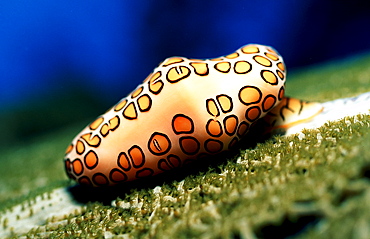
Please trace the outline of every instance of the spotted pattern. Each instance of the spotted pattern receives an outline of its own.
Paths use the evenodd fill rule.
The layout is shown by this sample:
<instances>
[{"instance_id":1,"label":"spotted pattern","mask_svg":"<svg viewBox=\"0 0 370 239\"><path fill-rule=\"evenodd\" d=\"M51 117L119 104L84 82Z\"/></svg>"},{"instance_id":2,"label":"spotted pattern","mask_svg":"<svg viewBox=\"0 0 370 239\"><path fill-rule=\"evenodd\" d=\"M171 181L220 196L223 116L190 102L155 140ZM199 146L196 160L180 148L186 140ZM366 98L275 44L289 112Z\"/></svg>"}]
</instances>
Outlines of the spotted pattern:
<instances>
[{"instance_id":1,"label":"spotted pattern","mask_svg":"<svg viewBox=\"0 0 370 239\"><path fill-rule=\"evenodd\" d=\"M244 121L240 123L237 130L237 134L239 138L243 137L248 131L249 130L249 126L251 126L246 122Z\"/></svg>"},{"instance_id":2,"label":"spotted pattern","mask_svg":"<svg viewBox=\"0 0 370 239\"><path fill-rule=\"evenodd\" d=\"M194 155L199 152L200 148L200 144L198 140L196 138L189 136L184 136L179 139L179 144L181 148L182 152L188 155Z\"/></svg>"},{"instance_id":3,"label":"spotted pattern","mask_svg":"<svg viewBox=\"0 0 370 239\"><path fill-rule=\"evenodd\" d=\"M184 66L174 66L167 72L167 76L166 77L169 83L175 83L186 78L190 75L190 70L188 67Z\"/></svg>"},{"instance_id":4,"label":"spotted pattern","mask_svg":"<svg viewBox=\"0 0 370 239\"><path fill-rule=\"evenodd\" d=\"M161 77L161 71L158 71L151 75L151 76L148 82L148 87L150 92L155 95L160 93L163 88L164 84L162 80L160 79Z\"/></svg>"},{"instance_id":5,"label":"spotted pattern","mask_svg":"<svg viewBox=\"0 0 370 239\"><path fill-rule=\"evenodd\" d=\"M128 158L126 153L125 152L121 152L118 157L117 164L117 165L125 171L129 171L131 168L131 163L129 158Z\"/></svg>"},{"instance_id":6,"label":"spotted pattern","mask_svg":"<svg viewBox=\"0 0 370 239\"><path fill-rule=\"evenodd\" d=\"M245 117L249 122L253 122L257 120L261 115L261 108L257 106L253 106L249 108L248 108L245 113Z\"/></svg>"},{"instance_id":7,"label":"spotted pattern","mask_svg":"<svg viewBox=\"0 0 370 239\"><path fill-rule=\"evenodd\" d=\"M91 123L89 127L91 130L95 130L96 129L103 123L104 119L103 117L101 117L97 118L94 122Z\"/></svg>"},{"instance_id":8,"label":"spotted pattern","mask_svg":"<svg viewBox=\"0 0 370 239\"><path fill-rule=\"evenodd\" d=\"M128 155L129 155L132 162L134 168L139 168L144 165L145 161L145 157L143 151L139 146L135 145L128 150Z\"/></svg>"},{"instance_id":9,"label":"spotted pattern","mask_svg":"<svg viewBox=\"0 0 370 239\"><path fill-rule=\"evenodd\" d=\"M116 116L112 118L108 121L108 123L103 124L101 128L100 127L100 132L103 137L105 137L110 133L108 132L113 131L119 127L120 121L119 117L117 116Z\"/></svg>"},{"instance_id":10,"label":"spotted pattern","mask_svg":"<svg viewBox=\"0 0 370 239\"><path fill-rule=\"evenodd\" d=\"M223 133L222 127L221 123L217 120L211 119L210 118L206 125L206 130L209 135L215 137L220 137Z\"/></svg>"},{"instance_id":11,"label":"spotted pattern","mask_svg":"<svg viewBox=\"0 0 370 239\"><path fill-rule=\"evenodd\" d=\"M207 139L204 144L206 145L204 146L207 152L212 153L217 153L222 151L223 147L223 142L218 140L211 139Z\"/></svg>"},{"instance_id":12,"label":"spotted pattern","mask_svg":"<svg viewBox=\"0 0 370 239\"><path fill-rule=\"evenodd\" d=\"M85 134L80 137L85 140L87 144L93 147L97 147L99 146L101 141L101 137L97 135L92 136L92 134L90 133L86 134Z\"/></svg>"},{"instance_id":13,"label":"spotted pattern","mask_svg":"<svg viewBox=\"0 0 370 239\"><path fill-rule=\"evenodd\" d=\"M126 100L128 99L124 99L118 103L114 108L115 111L119 111L123 108L124 108L128 101ZM93 129L93 127L92 129L90 124L90 129L94 130ZM103 119L102 117L99 118ZM95 128L96 129L99 125ZM94 123L95 122L91 123L94 124ZM103 122L102 120L101 122Z\"/></svg>"},{"instance_id":14,"label":"spotted pattern","mask_svg":"<svg viewBox=\"0 0 370 239\"><path fill-rule=\"evenodd\" d=\"M314 108L309 104L284 97L286 70L281 56L274 50L268 46L249 44L230 54L212 59L188 59L184 57L172 57L165 60L134 90L105 113L97 118L75 137L71 144L67 147L64 164L68 177L84 185L98 186L113 185L119 183L152 176L181 166L202 158L233 148L261 118L272 128L287 123L290 116L308 118L302 111L307 107Z\"/></svg>"},{"instance_id":15,"label":"spotted pattern","mask_svg":"<svg viewBox=\"0 0 370 239\"><path fill-rule=\"evenodd\" d=\"M85 146L83 142L80 140L78 140L76 144L76 150L77 154L81 155L82 154L83 154L85 150Z\"/></svg>"},{"instance_id":16,"label":"spotted pattern","mask_svg":"<svg viewBox=\"0 0 370 239\"><path fill-rule=\"evenodd\" d=\"M142 169L137 171L136 174L136 178L143 178L151 176L154 174L154 170L150 168L144 168Z\"/></svg>"},{"instance_id":17,"label":"spotted pattern","mask_svg":"<svg viewBox=\"0 0 370 239\"><path fill-rule=\"evenodd\" d=\"M139 94L140 96L140 94L143 90L143 86L139 87L131 94L131 96L133 99L136 98Z\"/></svg>"},{"instance_id":18,"label":"spotted pattern","mask_svg":"<svg viewBox=\"0 0 370 239\"><path fill-rule=\"evenodd\" d=\"M125 173L120 170L116 168L115 168L110 171L109 176L110 181L117 183L127 181L128 177Z\"/></svg>"},{"instance_id":19,"label":"spotted pattern","mask_svg":"<svg viewBox=\"0 0 370 239\"><path fill-rule=\"evenodd\" d=\"M96 185L101 186L107 185L109 181L108 180L108 179L105 174L101 173L96 173L92 176L92 180Z\"/></svg>"},{"instance_id":20,"label":"spotted pattern","mask_svg":"<svg viewBox=\"0 0 370 239\"><path fill-rule=\"evenodd\" d=\"M258 87L252 86L244 86L244 87L240 89L239 94L238 94L240 102L246 105L256 104L260 102L262 97L262 92Z\"/></svg>"},{"instance_id":21,"label":"spotted pattern","mask_svg":"<svg viewBox=\"0 0 370 239\"><path fill-rule=\"evenodd\" d=\"M172 128L175 134L190 134L194 132L194 124L193 120L189 117L185 115L181 114L178 114L174 116L172 120Z\"/></svg>"},{"instance_id":22,"label":"spotted pattern","mask_svg":"<svg viewBox=\"0 0 370 239\"><path fill-rule=\"evenodd\" d=\"M158 161L158 165L157 165L160 170L165 171L171 170L171 169L179 167L181 165L181 161L179 157L175 155L170 155L166 157L168 158L163 158Z\"/></svg>"},{"instance_id":23,"label":"spotted pattern","mask_svg":"<svg viewBox=\"0 0 370 239\"><path fill-rule=\"evenodd\" d=\"M136 108L134 104L134 102L130 102L132 103L129 103L127 107L123 110L123 115L126 119L133 120L137 118L137 112Z\"/></svg>"},{"instance_id":24,"label":"spotted pattern","mask_svg":"<svg viewBox=\"0 0 370 239\"><path fill-rule=\"evenodd\" d=\"M167 135L166 135L162 133L156 132L154 133L153 133L148 142L148 148L151 153L155 155L163 155L167 153L171 148L171 143Z\"/></svg>"},{"instance_id":25,"label":"spotted pattern","mask_svg":"<svg viewBox=\"0 0 370 239\"><path fill-rule=\"evenodd\" d=\"M234 72L237 74L245 74L249 72L250 70L251 72L252 67L250 63L246 61L239 61L235 63L234 68Z\"/></svg>"},{"instance_id":26,"label":"spotted pattern","mask_svg":"<svg viewBox=\"0 0 370 239\"><path fill-rule=\"evenodd\" d=\"M234 135L235 132L237 128L238 124L238 117L234 115L230 115L226 117L225 117L223 121L224 125L225 133L230 136Z\"/></svg>"},{"instance_id":27,"label":"spotted pattern","mask_svg":"<svg viewBox=\"0 0 370 239\"><path fill-rule=\"evenodd\" d=\"M267 70L263 70L262 72L261 70L261 76L263 80L267 83L271 84L272 85L277 85L278 83L278 79L276 75L271 71Z\"/></svg>"},{"instance_id":28,"label":"spotted pattern","mask_svg":"<svg viewBox=\"0 0 370 239\"><path fill-rule=\"evenodd\" d=\"M223 113L227 113L231 111L232 111L233 107L232 100L232 98L227 95L219 95L217 96L216 97L217 101L220 106L221 109Z\"/></svg>"},{"instance_id":29,"label":"spotted pattern","mask_svg":"<svg viewBox=\"0 0 370 239\"><path fill-rule=\"evenodd\" d=\"M137 101L139 109L141 112L145 112L150 110L152 103L152 101L149 95L147 94L143 94L145 95L140 96Z\"/></svg>"},{"instance_id":30,"label":"spotted pattern","mask_svg":"<svg viewBox=\"0 0 370 239\"><path fill-rule=\"evenodd\" d=\"M192 62L191 64L190 62L190 67L191 65L194 69L195 74L202 76L205 76L209 74L208 64L207 64L203 62Z\"/></svg>"},{"instance_id":31,"label":"spotted pattern","mask_svg":"<svg viewBox=\"0 0 370 239\"><path fill-rule=\"evenodd\" d=\"M215 69L218 71L222 73L227 73L229 72L231 67L231 63L226 61L222 61L224 62L220 62L216 64L215 65Z\"/></svg>"},{"instance_id":32,"label":"spotted pattern","mask_svg":"<svg viewBox=\"0 0 370 239\"><path fill-rule=\"evenodd\" d=\"M208 113L212 116L216 117L220 115L219 109L218 108L214 99L207 99L206 102L206 108Z\"/></svg>"},{"instance_id":33,"label":"spotted pattern","mask_svg":"<svg viewBox=\"0 0 370 239\"><path fill-rule=\"evenodd\" d=\"M84 163L87 168L90 169L90 170L95 168L98 164L98 157L96 153L92 150L91 150L85 155L84 159Z\"/></svg>"}]
</instances>

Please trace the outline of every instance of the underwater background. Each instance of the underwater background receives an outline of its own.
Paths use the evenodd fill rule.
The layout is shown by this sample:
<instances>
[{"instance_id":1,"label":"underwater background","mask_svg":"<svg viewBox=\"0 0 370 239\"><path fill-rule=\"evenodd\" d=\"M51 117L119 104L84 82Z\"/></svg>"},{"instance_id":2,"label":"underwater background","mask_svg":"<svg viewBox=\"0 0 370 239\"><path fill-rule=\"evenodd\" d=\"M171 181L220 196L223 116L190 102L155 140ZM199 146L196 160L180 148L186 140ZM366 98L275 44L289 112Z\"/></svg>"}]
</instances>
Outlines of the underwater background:
<instances>
[{"instance_id":1,"label":"underwater background","mask_svg":"<svg viewBox=\"0 0 370 239\"><path fill-rule=\"evenodd\" d=\"M288 71L296 68L365 52L370 50L370 35L367 30L370 23L370 3L366 1L309 0L303 1L282 0L254 1L250 0L227 2L219 0L191 1L171 1L167 0L153 1L78 1L74 0L58 1L37 0L33 1L18 0L0 2L0 105L0 131L4 137L0 137L0 149L16 142L26 141L30 136L59 128L84 119L91 120L134 89L163 59L172 56L185 56L191 58L210 58L227 54L248 43L258 43L272 46L284 56Z\"/></svg>"},{"instance_id":2,"label":"underwater background","mask_svg":"<svg viewBox=\"0 0 370 239\"><path fill-rule=\"evenodd\" d=\"M15 0L0 2L0 136L0 237L16 238L20 236L31 238L116 238L197 238L370 238L370 147L370 116L365 114L330 122L316 130L303 130L300 134L286 137L277 136L258 144L253 137L226 155L220 155L146 181L138 181L105 190L84 188L67 179L63 163L65 149L77 132L131 91L165 58L176 55L191 58L211 58L230 53L249 42L274 46L282 55L288 68L287 95L304 100L326 102L370 92L370 2L355 0L312 0L300 1L286 0L246 1L194 0L80 1ZM369 104L363 103L353 107L368 109Z\"/></svg>"}]
</instances>

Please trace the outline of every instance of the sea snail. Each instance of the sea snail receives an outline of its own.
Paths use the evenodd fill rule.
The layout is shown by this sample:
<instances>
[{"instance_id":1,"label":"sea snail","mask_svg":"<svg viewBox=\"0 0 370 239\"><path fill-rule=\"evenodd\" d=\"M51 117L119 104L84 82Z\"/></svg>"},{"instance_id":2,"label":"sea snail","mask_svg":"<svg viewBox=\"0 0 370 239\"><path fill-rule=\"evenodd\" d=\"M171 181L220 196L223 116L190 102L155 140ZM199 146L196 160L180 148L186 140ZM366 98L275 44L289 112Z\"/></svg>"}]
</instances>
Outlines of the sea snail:
<instances>
[{"instance_id":1,"label":"sea snail","mask_svg":"<svg viewBox=\"0 0 370 239\"><path fill-rule=\"evenodd\" d=\"M135 90L90 124L78 134L67 148L64 163L68 176L79 183L94 186L111 185L154 175L177 167L205 156L215 154L233 147L249 130L260 117L270 126L270 130L281 127L287 127L297 122L309 119L323 110L319 103L310 103L291 98L284 97L286 72L282 57L271 47L253 44L249 44L228 55L213 59L200 60L181 57L166 58Z\"/></svg>"}]
</instances>

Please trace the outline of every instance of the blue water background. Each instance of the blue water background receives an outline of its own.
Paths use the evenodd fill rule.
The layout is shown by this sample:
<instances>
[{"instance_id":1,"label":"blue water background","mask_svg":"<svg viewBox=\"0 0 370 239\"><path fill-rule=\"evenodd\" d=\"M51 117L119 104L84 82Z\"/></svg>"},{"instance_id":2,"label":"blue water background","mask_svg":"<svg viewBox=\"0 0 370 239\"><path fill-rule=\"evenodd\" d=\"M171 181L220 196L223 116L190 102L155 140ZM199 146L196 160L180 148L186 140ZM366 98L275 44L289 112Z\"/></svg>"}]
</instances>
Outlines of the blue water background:
<instances>
[{"instance_id":1,"label":"blue water background","mask_svg":"<svg viewBox=\"0 0 370 239\"><path fill-rule=\"evenodd\" d=\"M145 78L160 61L171 56L184 56L192 58L209 58L227 54L248 43L259 43L273 46L284 56L288 70L303 66L348 56L370 50L370 1L314 0L297 1L291 0L268 0L264 1L240 0L231 1L215 0L126 0L93 1L71 0L58 1L40 0L29 1L19 0L0 2L0 115L18 109L27 107L35 102L42 102L44 108L56 107L54 100L58 98L59 105L66 96L74 99L66 102L64 108L77 107L79 99L88 98L88 102L104 107L109 106L124 96ZM14 130L20 130L15 122ZM73 114L67 111L64 115ZM20 118L17 114L12 118Z\"/></svg>"}]
</instances>

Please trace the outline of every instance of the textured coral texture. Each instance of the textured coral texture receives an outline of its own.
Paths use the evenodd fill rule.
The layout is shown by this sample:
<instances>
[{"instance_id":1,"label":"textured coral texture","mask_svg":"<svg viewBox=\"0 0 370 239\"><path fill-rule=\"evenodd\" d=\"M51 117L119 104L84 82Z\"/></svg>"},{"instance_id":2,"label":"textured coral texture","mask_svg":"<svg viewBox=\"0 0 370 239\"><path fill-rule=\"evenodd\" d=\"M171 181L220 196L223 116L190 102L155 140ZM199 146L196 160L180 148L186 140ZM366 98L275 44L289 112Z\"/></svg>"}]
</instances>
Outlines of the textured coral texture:
<instances>
[{"instance_id":1,"label":"textured coral texture","mask_svg":"<svg viewBox=\"0 0 370 239\"><path fill-rule=\"evenodd\" d=\"M78 186L66 179L62 160L65 148L71 139L88 121L49 133L2 150L0 173L0 238L7 238L207 238L370 238L370 129L370 116L365 114L350 117L327 123L318 129L304 130L300 133L286 137L278 136L257 141L253 135L242 142L232 151L200 161L165 174L108 188L93 188ZM351 97L370 90L370 54L354 58L311 67L288 73L286 95L305 100L323 102L346 97Z\"/></svg>"}]
</instances>

